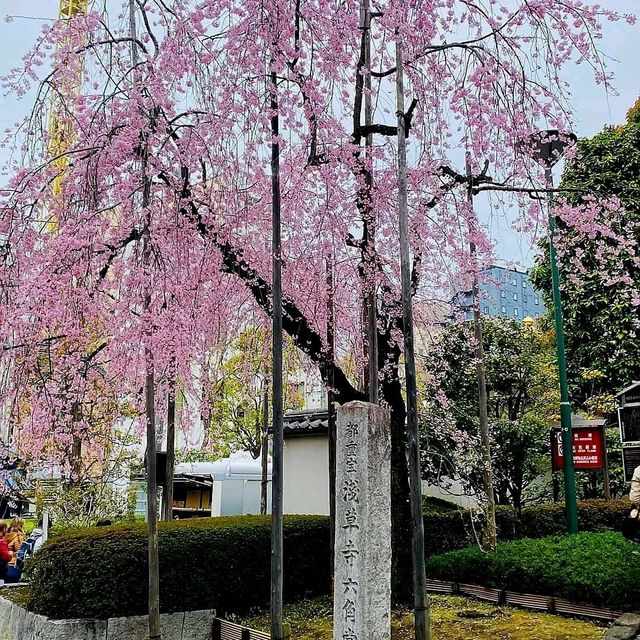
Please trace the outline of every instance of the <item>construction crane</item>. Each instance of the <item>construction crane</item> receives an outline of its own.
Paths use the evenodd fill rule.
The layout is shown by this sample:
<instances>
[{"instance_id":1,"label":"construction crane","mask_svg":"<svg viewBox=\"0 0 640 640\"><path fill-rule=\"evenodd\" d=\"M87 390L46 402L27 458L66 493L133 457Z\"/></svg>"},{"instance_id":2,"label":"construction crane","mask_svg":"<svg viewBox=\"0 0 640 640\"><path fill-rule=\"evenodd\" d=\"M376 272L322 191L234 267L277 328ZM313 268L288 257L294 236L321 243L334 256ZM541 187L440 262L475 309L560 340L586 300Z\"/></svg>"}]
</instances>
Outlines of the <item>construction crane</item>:
<instances>
[{"instance_id":1,"label":"construction crane","mask_svg":"<svg viewBox=\"0 0 640 640\"><path fill-rule=\"evenodd\" d=\"M55 88L51 98L49 116L49 135L47 149L56 173L51 186L52 203L65 206L64 187L69 160L66 153L75 140L75 131L65 99L78 94L82 88L84 68L84 53L80 53L76 59L63 62L67 72L62 83ZM68 46L71 39L71 21L81 15L86 15L91 0L59 0L58 19L62 26L62 32L57 44L57 48ZM42 360L48 365L45 369L47 378L52 375L51 356L51 338L47 338L41 343L38 355L39 365ZM58 226L58 220L55 213L49 211L45 229L51 234L55 234ZM81 441L74 436L72 459L78 464L82 454Z\"/></svg>"},{"instance_id":2,"label":"construction crane","mask_svg":"<svg viewBox=\"0 0 640 640\"><path fill-rule=\"evenodd\" d=\"M47 148L56 172L51 188L51 193L55 202L63 198L63 185L68 164L68 156L64 153L70 146L74 138L74 128L69 122L69 115L62 96L70 96L80 91L83 82L84 58L75 61L73 72L66 77L64 86L58 91L53 94L51 100L49 126L49 138ZM64 25L69 34L70 21L80 15L85 15L88 11L90 0L59 0L58 20ZM46 227L52 234L57 228L57 221L55 216L50 216ZM67 43L67 35L63 35L58 42L58 47Z\"/></svg>"}]
</instances>

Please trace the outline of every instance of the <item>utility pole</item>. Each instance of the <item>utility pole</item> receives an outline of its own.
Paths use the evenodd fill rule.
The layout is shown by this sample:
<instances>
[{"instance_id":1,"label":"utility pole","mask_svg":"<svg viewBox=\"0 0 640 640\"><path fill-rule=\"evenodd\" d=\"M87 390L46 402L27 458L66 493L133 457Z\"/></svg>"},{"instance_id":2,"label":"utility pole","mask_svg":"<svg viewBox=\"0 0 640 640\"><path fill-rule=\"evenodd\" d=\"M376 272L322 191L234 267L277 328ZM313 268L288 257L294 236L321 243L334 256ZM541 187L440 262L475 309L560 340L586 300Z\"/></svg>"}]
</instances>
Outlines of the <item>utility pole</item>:
<instances>
[{"instance_id":1,"label":"utility pole","mask_svg":"<svg viewBox=\"0 0 640 640\"><path fill-rule=\"evenodd\" d=\"M412 294L408 221L406 138L406 123L404 107L404 81L402 47L399 36L396 42L396 102L398 157L398 202L403 316L404 328L404 350L407 406L407 426L409 445L409 472L412 525L413 579L414 594L415 640L431 640L429 600L426 594L425 556L424 545L424 522L422 508L422 483L420 463L420 447L417 414L417 396L413 333Z\"/></svg>"},{"instance_id":2,"label":"utility pole","mask_svg":"<svg viewBox=\"0 0 640 640\"><path fill-rule=\"evenodd\" d=\"M497 543L496 510L493 483L493 477L488 418L488 404L486 382L483 337L480 308L480 293L478 279L478 269L477 248L473 238L478 230L478 224L474 209L473 196L473 178L471 164L471 155L467 151L466 156L467 196L469 211L470 252L472 275L473 320L474 331L476 371L478 387L479 409L479 431L480 437L484 488L487 498L486 517L487 515L486 543L490 550L495 550Z\"/></svg>"},{"instance_id":3,"label":"utility pole","mask_svg":"<svg viewBox=\"0 0 640 640\"><path fill-rule=\"evenodd\" d=\"M272 66L270 74L271 140L272 221L273 319L272 349L273 353L273 382L272 386L273 400L272 509L271 562L271 640L283 640L283 620L282 616L283 596L283 420L282 375L283 364L282 339L281 219L280 163L278 98L277 75Z\"/></svg>"},{"instance_id":4,"label":"utility pole","mask_svg":"<svg viewBox=\"0 0 640 640\"><path fill-rule=\"evenodd\" d=\"M149 325L146 329L145 361L146 365L145 386L145 402L147 446L146 457L148 541L148 618L149 640L161 640L160 619L159 582L158 516L157 492L155 398L155 379L153 357L149 343L154 329ZM143 245L142 256L146 279L143 304L144 316L150 307L151 301L150 264L150 215L149 206L151 182L147 175L148 153L148 142L143 134L141 171L143 183L142 204L145 220L145 228L142 238ZM134 0L130 0L129 7L132 67L134 68L134 81L136 90L141 90L138 66L136 11Z\"/></svg>"},{"instance_id":5,"label":"utility pole","mask_svg":"<svg viewBox=\"0 0 640 640\"><path fill-rule=\"evenodd\" d=\"M521 151L531 156L544 168L547 196L549 235L549 247L556 335L556 342L560 389L560 409L564 466L563 471L565 490L566 518L569 533L577 533L578 529L577 507L573 453L571 405L569 401L564 340L562 307L556 251L554 240L556 229L556 218L554 214L553 181L552 167L562 156L565 150L576 143L577 139L573 133L547 130L534 134L520 143Z\"/></svg>"}]
</instances>

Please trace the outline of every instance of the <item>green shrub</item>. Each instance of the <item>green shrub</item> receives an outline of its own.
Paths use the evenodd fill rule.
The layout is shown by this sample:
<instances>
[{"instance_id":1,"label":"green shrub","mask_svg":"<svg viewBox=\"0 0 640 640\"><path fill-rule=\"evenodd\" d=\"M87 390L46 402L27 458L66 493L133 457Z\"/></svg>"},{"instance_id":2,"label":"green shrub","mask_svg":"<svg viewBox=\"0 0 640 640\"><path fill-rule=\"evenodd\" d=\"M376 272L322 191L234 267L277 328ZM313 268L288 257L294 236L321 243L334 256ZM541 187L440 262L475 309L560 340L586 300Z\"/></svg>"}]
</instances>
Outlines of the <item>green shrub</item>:
<instances>
[{"instance_id":1,"label":"green shrub","mask_svg":"<svg viewBox=\"0 0 640 640\"><path fill-rule=\"evenodd\" d=\"M270 568L270 518L257 516L186 520L159 524L161 611L166 612L214 608L220 611L245 612L265 605L269 602ZM51 541L37 554L29 571L32 584L29 609L53 618L126 616L145 613L147 598L147 550L146 527L139 525L118 525L73 532ZM286 601L328 593L330 588L329 529L327 517L287 516L284 525L284 588Z\"/></svg>"},{"instance_id":2,"label":"green shrub","mask_svg":"<svg viewBox=\"0 0 640 640\"><path fill-rule=\"evenodd\" d=\"M427 555L431 555L475 545L480 538L484 522L483 516L478 512L473 516L468 510L460 509L437 511L425 509L424 517L425 529L425 547ZM519 513L511 506L497 506L496 517L499 539L505 541L524 537L537 538L565 533L567 529L564 503L553 503L526 507ZM630 504L628 500L590 500L578 502L579 530L593 532L620 531L623 521L629 510Z\"/></svg>"},{"instance_id":3,"label":"green shrub","mask_svg":"<svg viewBox=\"0 0 640 640\"><path fill-rule=\"evenodd\" d=\"M588 500L578 502L578 510L579 530L584 531L599 532L611 530L620 531L622 523L630 508L629 500ZM566 515L564 503L551 503L524 508L520 514L521 536L534 538L559 534L566 532Z\"/></svg>"},{"instance_id":4,"label":"green shrub","mask_svg":"<svg viewBox=\"0 0 640 640\"><path fill-rule=\"evenodd\" d=\"M461 508L454 503L437 497L423 495L422 499L423 513L426 514L447 512L459 510Z\"/></svg>"},{"instance_id":5,"label":"green shrub","mask_svg":"<svg viewBox=\"0 0 640 640\"><path fill-rule=\"evenodd\" d=\"M583 500L578 503L578 528L582 531L620 531L623 521L631 506L628 500ZM523 535L529 538L535 538L565 533L567 525L564 503L559 502L554 504L543 504L523 509L520 517Z\"/></svg>"},{"instance_id":6,"label":"green shrub","mask_svg":"<svg viewBox=\"0 0 640 640\"><path fill-rule=\"evenodd\" d=\"M174 611L209 608L240 613L266 604L269 599L270 551L270 521L269 517L248 516L240 517L186 520L160 524L161 610ZM32 581L30 609L52 617L103 617L144 613L147 599L147 546L145 525L133 524L70 531L51 540L37 555L29 569ZM324 595L330 592L329 519L321 516L287 516L285 520L285 599L292 601L307 595ZM481 516L462 509L450 509L445 511L424 513L426 556L477 546L483 524ZM526 508L519 514L511 507L497 507L498 539L506 541L524 537L539 537L565 532L564 505L556 504ZM619 528L630 503L621 501L590 501L579 504L580 529L597 531ZM411 541L407 531L407 547Z\"/></svg>"},{"instance_id":7,"label":"green shrub","mask_svg":"<svg viewBox=\"0 0 640 640\"><path fill-rule=\"evenodd\" d=\"M484 517L479 513L472 513L468 510L461 509L440 513L427 513L424 517L425 541L425 551L428 556L477 544L481 537L484 524ZM512 507L497 507L496 512L496 521L499 539L510 540L517 536L520 528L517 512Z\"/></svg>"},{"instance_id":8,"label":"green shrub","mask_svg":"<svg viewBox=\"0 0 640 640\"><path fill-rule=\"evenodd\" d=\"M573 601L631 611L640 605L640 560L632 553L637 547L623 538L618 532L584 533L571 536L555 536L539 539L523 539L499 544L495 553L485 553L476 547L432 557L427 560L427 576L433 578L566 598Z\"/></svg>"}]
</instances>

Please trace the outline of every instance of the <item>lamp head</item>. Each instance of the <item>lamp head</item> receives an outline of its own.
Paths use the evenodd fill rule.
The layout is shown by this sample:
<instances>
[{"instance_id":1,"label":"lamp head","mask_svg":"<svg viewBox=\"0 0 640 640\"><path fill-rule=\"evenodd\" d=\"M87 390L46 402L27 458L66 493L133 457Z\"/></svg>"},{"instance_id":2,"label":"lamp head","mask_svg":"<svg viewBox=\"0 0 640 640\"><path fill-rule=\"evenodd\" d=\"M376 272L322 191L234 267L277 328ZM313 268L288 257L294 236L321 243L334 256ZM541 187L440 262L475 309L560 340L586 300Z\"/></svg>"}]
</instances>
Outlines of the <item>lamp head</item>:
<instances>
[{"instance_id":1,"label":"lamp head","mask_svg":"<svg viewBox=\"0 0 640 640\"><path fill-rule=\"evenodd\" d=\"M545 130L537 132L519 141L518 148L520 152L531 157L544 167L549 168L553 166L563 155L566 149L573 147L577 141L577 137L573 132L554 130Z\"/></svg>"}]
</instances>

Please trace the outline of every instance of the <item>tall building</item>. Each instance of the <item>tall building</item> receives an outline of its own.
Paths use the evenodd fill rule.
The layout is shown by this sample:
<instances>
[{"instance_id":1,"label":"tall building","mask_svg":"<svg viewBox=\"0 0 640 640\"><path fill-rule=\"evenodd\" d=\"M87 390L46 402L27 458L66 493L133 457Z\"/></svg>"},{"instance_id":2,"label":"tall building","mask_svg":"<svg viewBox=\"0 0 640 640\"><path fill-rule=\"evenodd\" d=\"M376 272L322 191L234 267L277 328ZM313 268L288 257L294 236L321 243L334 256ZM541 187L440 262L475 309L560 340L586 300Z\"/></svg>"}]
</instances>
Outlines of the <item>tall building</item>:
<instances>
[{"instance_id":1,"label":"tall building","mask_svg":"<svg viewBox=\"0 0 640 640\"><path fill-rule=\"evenodd\" d=\"M480 308L482 315L497 317L501 316L522 320L528 316L535 318L544 314L546 310L540 294L532 286L528 272L493 265L484 271L480 280ZM452 298L452 304L455 319L471 320L473 316L473 296L470 290L457 291Z\"/></svg>"}]
</instances>

